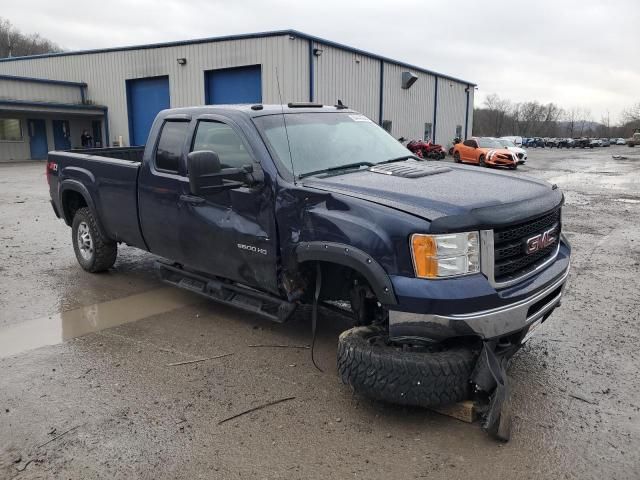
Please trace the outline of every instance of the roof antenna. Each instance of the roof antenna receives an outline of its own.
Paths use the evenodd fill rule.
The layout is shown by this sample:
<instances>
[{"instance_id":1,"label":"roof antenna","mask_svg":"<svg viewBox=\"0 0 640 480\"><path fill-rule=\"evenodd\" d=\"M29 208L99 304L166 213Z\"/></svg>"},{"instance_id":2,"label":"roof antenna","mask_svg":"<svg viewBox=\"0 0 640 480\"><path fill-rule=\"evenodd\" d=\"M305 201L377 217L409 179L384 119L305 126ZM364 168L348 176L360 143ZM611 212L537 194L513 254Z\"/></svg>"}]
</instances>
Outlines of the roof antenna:
<instances>
[{"instance_id":1,"label":"roof antenna","mask_svg":"<svg viewBox=\"0 0 640 480\"><path fill-rule=\"evenodd\" d=\"M349 107L345 105L344 105L342 101L339 98L336 105L333 105L338 109L346 109Z\"/></svg>"},{"instance_id":2,"label":"roof antenna","mask_svg":"<svg viewBox=\"0 0 640 480\"><path fill-rule=\"evenodd\" d=\"M281 93L279 79L278 69L279 68L275 67L276 76L278 92L281 109L282 118L285 132L285 137L286 135L288 149L290 162L291 164L294 184L296 184L296 179L294 166L292 158L291 148L288 133L284 111L284 105Z\"/></svg>"}]
</instances>

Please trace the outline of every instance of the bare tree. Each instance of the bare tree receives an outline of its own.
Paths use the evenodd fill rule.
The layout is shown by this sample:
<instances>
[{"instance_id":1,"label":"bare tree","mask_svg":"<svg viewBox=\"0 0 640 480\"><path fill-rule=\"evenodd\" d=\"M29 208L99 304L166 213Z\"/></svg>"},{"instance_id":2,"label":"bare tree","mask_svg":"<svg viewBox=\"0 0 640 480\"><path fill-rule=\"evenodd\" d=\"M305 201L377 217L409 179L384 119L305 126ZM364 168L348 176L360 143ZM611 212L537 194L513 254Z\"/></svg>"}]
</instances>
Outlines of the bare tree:
<instances>
[{"instance_id":1,"label":"bare tree","mask_svg":"<svg viewBox=\"0 0 640 480\"><path fill-rule=\"evenodd\" d=\"M62 51L58 45L51 41L42 37L38 34L25 34L21 32L9 21L0 17L0 58L31 55Z\"/></svg>"},{"instance_id":2,"label":"bare tree","mask_svg":"<svg viewBox=\"0 0 640 480\"><path fill-rule=\"evenodd\" d=\"M511 104L510 100L502 99L496 94L491 94L486 99L484 103L489 113L489 120L492 126L492 131L491 135L498 137L502 135L504 126L508 111L510 110Z\"/></svg>"}]
</instances>

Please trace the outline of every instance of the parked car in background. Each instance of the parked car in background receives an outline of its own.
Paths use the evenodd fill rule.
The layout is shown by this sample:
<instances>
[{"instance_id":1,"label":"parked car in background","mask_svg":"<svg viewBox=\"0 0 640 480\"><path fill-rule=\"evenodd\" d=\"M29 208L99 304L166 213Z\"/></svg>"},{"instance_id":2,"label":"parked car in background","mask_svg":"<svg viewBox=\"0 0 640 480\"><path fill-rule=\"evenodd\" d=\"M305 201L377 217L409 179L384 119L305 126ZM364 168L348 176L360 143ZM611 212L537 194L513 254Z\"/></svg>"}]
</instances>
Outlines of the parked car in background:
<instances>
[{"instance_id":1,"label":"parked car in background","mask_svg":"<svg viewBox=\"0 0 640 480\"><path fill-rule=\"evenodd\" d=\"M557 147L560 148L575 148L576 146L574 139L570 138L561 138L563 139L559 139Z\"/></svg>"},{"instance_id":2,"label":"parked car in background","mask_svg":"<svg viewBox=\"0 0 640 480\"><path fill-rule=\"evenodd\" d=\"M616 145L617 139L618 138L611 138L609 139L610 145Z\"/></svg>"},{"instance_id":3,"label":"parked car in background","mask_svg":"<svg viewBox=\"0 0 640 480\"><path fill-rule=\"evenodd\" d=\"M517 147L522 147L524 141L523 137L519 136L502 136L504 137L500 137L500 138L512 141Z\"/></svg>"},{"instance_id":4,"label":"parked car in background","mask_svg":"<svg viewBox=\"0 0 640 480\"><path fill-rule=\"evenodd\" d=\"M454 162L459 163L464 162L477 164L484 167L493 166L504 166L512 169L516 169L518 164L517 157L514 153L505 148L496 140L490 137L473 137L458 144L454 147Z\"/></svg>"},{"instance_id":5,"label":"parked car in background","mask_svg":"<svg viewBox=\"0 0 640 480\"><path fill-rule=\"evenodd\" d=\"M617 145L625 145L625 143L626 143L624 138L618 138L615 143Z\"/></svg>"},{"instance_id":6,"label":"parked car in background","mask_svg":"<svg viewBox=\"0 0 640 480\"><path fill-rule=\"evenodd\" d=\"M545 146L551 148L558 147L559 141L559 139L555 138L549 138L545 140Z\"/></svg>"},{"instance_id":7,"label":"parked car in background","mask_svg":"<svg viewBox=\"0 0 640 480\"><path fill-rule=\"evenodd\" d=\"M632 136L631 138L626 139L625 143L630 147L640 146L640 130L636 130Z\"/></svg>"},{"instance_id":8,"label":"parked car in background","mask_svg":"<svg viewBox=\"0 0 640 480\"><path fill-rule=\"evenodd\" d=\"M600 139L589 139L588 147L591 148L597 147L601 147L602 145L602 140Z\"/></svg>"},{"instance_id":9,"label":"parked car in background","mask_svg":"<svg viewBox=\"0 0 640 480\"><path fill-rule=\"evenodd\" d=\"M607 138L602 138L600 139L601 143L601 146L604 147L609 147L610 145L611 144L609 139Z\"/></svg>"},{"instance_id":10,"label":"parked car in background","mask_svg":"<svg viewBox=\"0 0 640 480\"><path fill-rule=\"evenodd\" d=\"M589 147L590 140L588 138L584 137L579 137L581 138L574 138L574 146L577 147L581 148L585 148Z\"/></svg>"},{"instance_id":11,"label":"parked car in background","mask_svg":"<svg viewBox=\"0 0 640 480\"><path fill-rule=\"evenodd\" d=\"M512 141L505 137L494 139L503 146L502 147L507 149L513 153L517 156L517 164L524 164L527 159L527 154L526 150L518 146Z\"/></svg>"},{"instance_id":12,"label":"parked car in background","mask_svg":"<svg viewBox=\"0 0 640 480\"><path fill-rule=\"evenodd\" d=\"M545 148L546 144L545 140L539 137L533 137L535 138L530 138L528 142L527 143L527 147L536 148Z\"/></svg>"}]
</instances>

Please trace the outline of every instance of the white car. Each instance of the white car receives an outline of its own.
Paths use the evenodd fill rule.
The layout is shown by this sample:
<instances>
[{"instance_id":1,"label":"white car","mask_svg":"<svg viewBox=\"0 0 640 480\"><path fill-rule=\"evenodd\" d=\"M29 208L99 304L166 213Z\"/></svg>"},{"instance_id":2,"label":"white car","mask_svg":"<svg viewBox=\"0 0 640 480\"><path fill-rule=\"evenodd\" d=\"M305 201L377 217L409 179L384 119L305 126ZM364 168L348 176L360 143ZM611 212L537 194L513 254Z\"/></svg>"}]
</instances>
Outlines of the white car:
<instances>
[{"instance_id":1,"label":"white car","mask_svg":"<svg viewBox=\"0 0 640 480\"><path fill-rule=\"evenodd\" d=\"M518 157L517 164L524 164L527 160L527 154L526 150L516 145L510 138L522 138L520 137L503 137L494 139L501 144L505 148L514 153Z\"/></svg>"},{"instance_id":2,"label":"white car","mask_svg":"<svg viewBox=\"0 0 640 480\"><path fill-rule=\"evenodd\" d=\"M625 139L621 138L618 138L615 143L617 145L624 145L626 144Z\"/></svg>"},{"instance_id":3,"label":"white car","mask_svg":"<svg viewBox=\"0 0 640 480\"><path fill-rule=\"evenodd\" d=\"M521 136L505 136L500 138L503 139L509 140L517 147L522 147L523 139Z\"/></svg>"}]
</instances>

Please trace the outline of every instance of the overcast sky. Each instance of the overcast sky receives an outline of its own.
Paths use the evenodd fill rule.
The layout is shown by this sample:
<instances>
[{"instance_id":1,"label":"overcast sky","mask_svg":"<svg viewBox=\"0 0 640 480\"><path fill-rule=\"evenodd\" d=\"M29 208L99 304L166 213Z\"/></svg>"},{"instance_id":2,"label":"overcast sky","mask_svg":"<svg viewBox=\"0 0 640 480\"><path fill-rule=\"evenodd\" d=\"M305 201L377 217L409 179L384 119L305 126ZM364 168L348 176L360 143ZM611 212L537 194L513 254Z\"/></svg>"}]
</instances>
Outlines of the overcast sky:
<instances>
[{"instance_id":1,"label":"overcast sky","mask_svg":"<svg viewBox=\"0 0 640 480\"><path fill-rule=\"evenodd\" d=\"M263 2L251 0L94 0L74 1L28 0L14 1L2 0L1 14L25 32L37 32L70 50L139 44L291 28L478 83L476 106L481 105L485 96L493 92L515 101L538 100L542 102L555 102L566 108L577 106L590 109L592 119L598 121L609 112L613 124L624 108L640 101L640 0L542 0L522 2L503 0L412 1L402 0L349 2L345 0L325 0L313 2L286 0Z\"/></svg>"}]
</instances>

